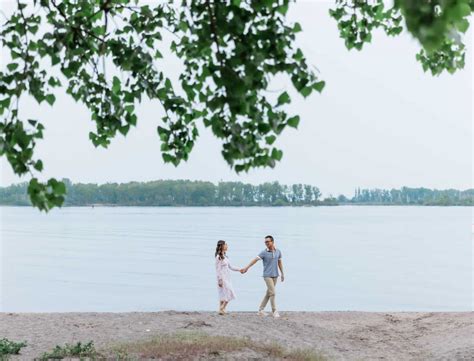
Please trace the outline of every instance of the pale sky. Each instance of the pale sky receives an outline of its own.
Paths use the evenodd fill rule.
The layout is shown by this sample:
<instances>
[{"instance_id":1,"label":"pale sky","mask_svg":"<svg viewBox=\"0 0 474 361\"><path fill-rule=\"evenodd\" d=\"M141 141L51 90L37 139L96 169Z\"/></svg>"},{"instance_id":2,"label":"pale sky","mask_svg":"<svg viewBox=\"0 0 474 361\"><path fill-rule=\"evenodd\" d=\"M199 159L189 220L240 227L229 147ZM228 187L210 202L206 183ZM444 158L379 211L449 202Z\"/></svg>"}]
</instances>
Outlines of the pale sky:
<instances>
[{"instance_id":1,"label":"pale sky","mask_svg":"<svg viewBox=\"0 0 474 361\"><path fill-rule=\"evenodd\" d=\"M240 176L231 171L221 156L221 142L213 137L209 129L201 129L201 135L188 162L176 168L163 162L160 153L160 141L156 133L163 111L157 103L145 102L140 106L138 125L126 138L118 135L108 149L95 149L87 135L94 126L85 107L75 102L61 91L56 92L57 102L53 109L46 105L39 107L30 98L21 99L20 118L39 118L46 127L44 138L37 146L37 155L44 163L43 177L69 178L74 182L119 182L176 179L208 180L213 182L236 180L253 183L276 181L283 183L307 183L320 187L324 195L341 193L352 195L355 187L370 188L389 188L403 186L464 189L472 187L472 60L472 30L466 40L468 50L465 69L453 75L444 74L436 78L424 72L414 57L420 46L408 33L391 39L381 32L374 33L372 44L366 45L361 52L347 50L339 36L335 21L328 16L330 2L312 1L300 1L290 7L289 18L302 24L303 30L297 37L298 44L326 82L326 87L321 95L315 94L305 100L293 91L289 79L280 80L271 85L274 90L289 90L294 100L288 112L301 115L299 130L287 129L277 144L284 152L284 158L275 169L259 169ZM1 186L27 180L15 176L6 160L1 159ZM180 64L173 58L163 64L173 79L179 74ZM13 3L9 0L0 0L3 11L7 13Z\"/></svg>"}]
</instances>

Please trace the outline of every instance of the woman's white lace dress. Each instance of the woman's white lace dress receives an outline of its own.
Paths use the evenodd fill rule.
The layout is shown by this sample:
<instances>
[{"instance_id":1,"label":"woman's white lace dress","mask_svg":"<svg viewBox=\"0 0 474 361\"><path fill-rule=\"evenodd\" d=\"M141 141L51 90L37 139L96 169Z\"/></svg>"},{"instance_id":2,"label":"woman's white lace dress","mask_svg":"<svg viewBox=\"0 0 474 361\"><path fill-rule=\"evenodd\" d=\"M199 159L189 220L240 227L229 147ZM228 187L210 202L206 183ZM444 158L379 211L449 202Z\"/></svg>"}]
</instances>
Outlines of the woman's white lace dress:
<instances>
[{"instance_id":1,"label":"woman's white lace dress","mask_svg":"<svg viewBox=\"0 0 474 361\"><path fill-rule=\"evenodd\" d=\"M229 260L226 256L222 260L216 255L216 264L217 282L222 281L222 287L218 286L219 300L228 302L235 299L235 293L233 289L230 277L230 270L235 271L239 271L239 269L235 268L230 265Z\"/></svg>"}]
</instances>

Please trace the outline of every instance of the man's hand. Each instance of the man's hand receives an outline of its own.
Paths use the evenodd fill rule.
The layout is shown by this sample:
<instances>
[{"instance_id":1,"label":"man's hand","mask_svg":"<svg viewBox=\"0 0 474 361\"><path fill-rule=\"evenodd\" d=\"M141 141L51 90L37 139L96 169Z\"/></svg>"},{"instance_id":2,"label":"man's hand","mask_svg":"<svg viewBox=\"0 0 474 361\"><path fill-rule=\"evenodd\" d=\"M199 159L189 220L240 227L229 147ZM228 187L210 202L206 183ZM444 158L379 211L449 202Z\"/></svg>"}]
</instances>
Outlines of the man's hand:
<instances>
[{"instance_id":1,"label":"man's hand","mask_svg":"<svg viewBox=\"0 0 474 361\"><path fill-rule=\"evenodd\" d=\"M247 272L248 270L248 268L244 268L240 270L240 273L243 274Z\"/></svg>"},{"instance_id":2,"label":"man's hand","mask_svg":"<svg viewBox=\"0 0 474 361\"><path fill-rule=\"evenodd\" d=\"M284 274L281 274L281 282L284 282L285 278Z\"/></svg>"},{"instance_id":3,"label":"man's hand","mask_svg":"<svg viewBox=\"0 0 474 361\"><path fill-rule=\"evenodd\" d=\"M223 283L222 280L220 280L218 281L218 285L221 289L223 287Z\"/></svg>"}]
</instances>

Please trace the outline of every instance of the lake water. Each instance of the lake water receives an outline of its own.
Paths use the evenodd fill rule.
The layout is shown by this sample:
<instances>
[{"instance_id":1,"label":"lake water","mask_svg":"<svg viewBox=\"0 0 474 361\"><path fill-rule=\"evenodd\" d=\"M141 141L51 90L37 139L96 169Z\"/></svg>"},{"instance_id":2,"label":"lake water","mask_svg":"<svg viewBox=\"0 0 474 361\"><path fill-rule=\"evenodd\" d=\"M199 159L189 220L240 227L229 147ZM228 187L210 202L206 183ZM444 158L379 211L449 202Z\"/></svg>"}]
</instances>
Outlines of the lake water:
<instances>
[{"instance_id":1,"label":"lake water","mask_svg":"<svg viewBox=\"0 0 474 361\"><path fill-rule=\"evenodd\" d=\"M472 216L470 207L381 207L343 206L338 207L292 208L64 208L45 215L32 208L0 207L1 265L1 312L99 311L216 310L217 294L213 253L217 239L225 239L229 244L229 256L233 266L244 266L264 248L263 237L272 233L283 254L287 280L277 286L279 309L284 310L440 311L468 311L473 309L473 289ZM264 293L261 264L257 264L244 276L233 272L233 281L238 297L230 306L230 310L252 311L256 309Z\"/></svg>"}]
</instances>

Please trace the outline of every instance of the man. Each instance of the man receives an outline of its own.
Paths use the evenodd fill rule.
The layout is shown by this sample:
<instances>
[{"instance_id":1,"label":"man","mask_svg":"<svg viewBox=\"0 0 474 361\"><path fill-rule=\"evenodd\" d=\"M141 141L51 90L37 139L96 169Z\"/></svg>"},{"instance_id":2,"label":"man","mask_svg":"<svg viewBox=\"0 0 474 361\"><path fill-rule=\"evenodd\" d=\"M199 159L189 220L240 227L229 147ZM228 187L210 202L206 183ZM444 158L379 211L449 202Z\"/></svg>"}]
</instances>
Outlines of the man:
<instances>
[{"instance_id":1,"label":"man","mask_svg":"<svg viewBox=\"0 0 474 361\"><path fill-rule=\"evenodd\" d=\"M281 272L281 281L284 282L284 276L281 251L275 248L274 239L271 235L265 236L266 249L261 252L256 258L251 261L249 265L241 270L242 274L246 273L248 269L261 260L263 261L263 277L267 287L267 291L263 300L260 306L258 314L261 316L265 316L266 314L264 310L269 300L270 301L274 318L279 318L280 316L276 308L275 297L275 288L279 274L278 268Z\"/></svg>"}]
</instances>

